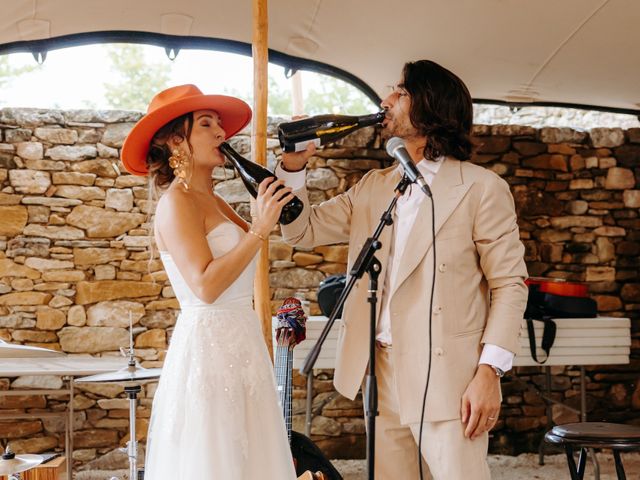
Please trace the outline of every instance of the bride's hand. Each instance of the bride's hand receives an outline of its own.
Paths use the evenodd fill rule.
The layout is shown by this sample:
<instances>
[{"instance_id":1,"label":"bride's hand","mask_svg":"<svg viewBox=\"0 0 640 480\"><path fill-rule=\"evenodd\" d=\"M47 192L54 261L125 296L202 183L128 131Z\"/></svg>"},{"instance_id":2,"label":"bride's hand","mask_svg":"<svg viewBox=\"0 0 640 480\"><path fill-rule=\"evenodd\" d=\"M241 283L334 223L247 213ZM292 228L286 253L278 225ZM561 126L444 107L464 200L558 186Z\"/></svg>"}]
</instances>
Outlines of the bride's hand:
<instances>
[{"instance_id":1,"label":"bride's hand","mask_svg":"<svg viewBox=\"0 0 640 480\"><path fill-rule=\"evenodd\" d=\"M254 231L266 238L273 229L278 221L282 209L294 196L290 187L284 187L284 181L270 177L260 183L256 200L254 220L252 226ZM278 189L281 185L283 187Z\"/></svg>"}]
</instances>

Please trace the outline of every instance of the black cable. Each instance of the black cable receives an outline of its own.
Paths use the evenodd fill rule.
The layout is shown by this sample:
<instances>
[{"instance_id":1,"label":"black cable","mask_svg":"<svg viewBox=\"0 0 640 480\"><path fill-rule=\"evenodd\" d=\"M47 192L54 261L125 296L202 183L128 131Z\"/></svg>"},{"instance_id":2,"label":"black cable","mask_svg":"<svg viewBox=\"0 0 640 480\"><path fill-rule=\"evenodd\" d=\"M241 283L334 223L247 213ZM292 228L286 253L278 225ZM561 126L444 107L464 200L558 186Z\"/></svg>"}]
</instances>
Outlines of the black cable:
<instances>
[{"instance_id":1,"label":"black cable","mask_svg":"<svg viewBox=\"0 0 640 480\"><path fill-rule=\"evenodd\" d=\"M421 449L423 433L424 418L426 406L426 401L430 378L432 359L432 324L433 304L436 276L436 249L435 226L435 209L433 196L430 196L431 204L432 216L431 220L432 232L433 258L433 273L429 307L429 335L428 358L429 360L426 381L423 398L420 422L418 446L418 458L420 479L424 480L423 474Z\"/></svg>"}]
</instances>

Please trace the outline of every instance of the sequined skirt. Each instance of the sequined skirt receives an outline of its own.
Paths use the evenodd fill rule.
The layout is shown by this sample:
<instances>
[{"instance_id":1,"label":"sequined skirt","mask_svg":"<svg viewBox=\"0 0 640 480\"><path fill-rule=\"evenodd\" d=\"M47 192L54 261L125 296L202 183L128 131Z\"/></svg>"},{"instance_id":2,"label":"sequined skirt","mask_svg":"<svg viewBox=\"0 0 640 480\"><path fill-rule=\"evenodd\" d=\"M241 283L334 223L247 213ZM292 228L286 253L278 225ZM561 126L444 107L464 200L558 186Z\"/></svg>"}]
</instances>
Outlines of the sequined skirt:
<instances>
[{"instance_id":1,"label":"sequined skirt","mask_svg":"<svg viewBox=\"0 0 640 480\"><path fill-rule=\"evenodd\" d=\"M272 365L263 339L259 319L247 302L234 302L229 304L183 308L175 327L164 364L161 379L153 401L145 474L146 480L177 479L221 479L238 480L268 477L286 480L296 478L287 439L281 410L278 403Z\"/></svg>"}]
</instances>

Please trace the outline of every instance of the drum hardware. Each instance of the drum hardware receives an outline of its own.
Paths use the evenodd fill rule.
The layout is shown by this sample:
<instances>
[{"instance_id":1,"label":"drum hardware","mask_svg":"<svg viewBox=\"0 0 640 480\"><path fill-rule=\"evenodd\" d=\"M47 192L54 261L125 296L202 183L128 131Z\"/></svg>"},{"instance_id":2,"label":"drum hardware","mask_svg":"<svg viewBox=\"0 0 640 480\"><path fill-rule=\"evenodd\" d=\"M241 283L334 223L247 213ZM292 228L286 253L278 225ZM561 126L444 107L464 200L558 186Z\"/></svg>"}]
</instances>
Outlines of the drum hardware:
<instances>
[{"instance_id":1,"label":"drum hardware","mask_svg":"<svg viewBox=\"0 0 640 480\"><path fill-rule=\"evenodd\" d=\"M121 354L128 359L127 366L117 371L78 378L75 382L111 382L115 383L126 382L134 382L138 385L141 381L159 378L161 372L161 368L147 369L141 367L135 358L134 348L132 318L130 313L130 344L128 349L120 347Z\"/></svg>"},{"instance_id":2,"label":"drum hardware","mask_svg":"<svg viewBox=\"0 0 640 480\"><path fill-rule=\"evenodd\" d=\"M128 358L127 367L116 371L84 377L76 379L76 382L125 383L124 390L129 400L129 408L130 438L128 442L126 451L128 456L130 469L128 478L133 480L141 478L137 468L138 450L138 443L136 437L136 415L137 397L141 390L140 383L159 378L161 373L162 368L146 369L141 367L135 358L132 320L131 313L129 317L130 323L130 344L128 350L121 346L120 351L122 355Z\"/></svg>"},{"instance_id":3,"label":"drum hardware","mask_svg":"<svg viewBox=\"0 0 640 480\"><path fill-rule=\"evenodd\" d=\"M30 454L16 455L7 444L5 451L0 460L0 476L7 475L9 480L20 480L21 478L20 473L30 469L40 464L43 460L43 456Z\"/></svg>"},{"instance_id":4,"label":"drum hardware","mask_svg":"<svg viewBox=\"0 0 640 480\"><path fill-rule=\"evenodd\" d=\"M0 476L7 475L8 480L20 480L21 476L20 473L36 466L43 462L43 457L39 455L32 455L28 454L16 456L7 444L5 451L0 460ZM10 344L0 339L0 358L41 358L65 356L65 353L54 350L24 345Z\"/></svg>"}]
</instances>

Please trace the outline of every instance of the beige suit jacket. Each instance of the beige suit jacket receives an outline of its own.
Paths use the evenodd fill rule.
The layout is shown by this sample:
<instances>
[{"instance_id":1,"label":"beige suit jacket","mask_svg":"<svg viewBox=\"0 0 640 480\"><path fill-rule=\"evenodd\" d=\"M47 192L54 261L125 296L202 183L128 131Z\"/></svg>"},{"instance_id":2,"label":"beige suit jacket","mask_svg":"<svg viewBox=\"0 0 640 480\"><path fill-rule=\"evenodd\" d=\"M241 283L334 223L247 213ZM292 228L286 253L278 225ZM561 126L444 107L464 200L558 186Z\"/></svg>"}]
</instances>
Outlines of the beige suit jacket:
<instances>
[{"instance_id":1,"label":"beige suit jacket","mask_svg":"<svg viewBox=\"0 0 640 480\"><path fill-rule=\"evenodd\" d=\"M527 298L527 289L524 283L527 273L523 258L524 248L520 240L513 200L506 182L492 172L470 163L447 158L435 177L431 187L435 204L435 249L431 229L431 201L422 202L405 250L399 254L399 268L396 286L390 293L391 330L393 339L392 358L396 380L401 422L406 424L419 422L428 364L433 362L425 414L426 421L450 420L460 417L461 397L476 371L482 346L486 342L516 352L518 348L518 336ZM350 191L310 208L306 188L295 192L306 206L297 220L281 228L287 243L304 247L349 242L349 270L367 237L371 235L392 198L401 175L396 167L370 171ZM358 281L345 306L338 344L334 383L339 392L352 399L356 396L367 368L369 328L368 279L366 275ZM381 285L386 271L392 229L387 227L381 236L382 248L376 255L382 264ZM432 314L432 355L429 359L429 303L432 284L434 251L436 255L436 275Z\"/></svg>"}]
</instances>

